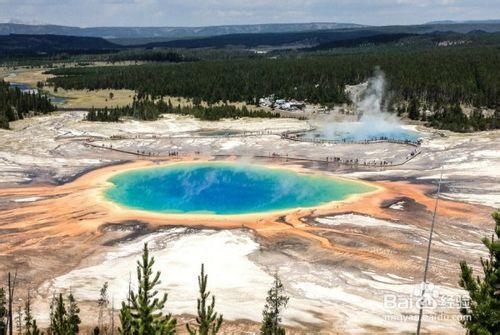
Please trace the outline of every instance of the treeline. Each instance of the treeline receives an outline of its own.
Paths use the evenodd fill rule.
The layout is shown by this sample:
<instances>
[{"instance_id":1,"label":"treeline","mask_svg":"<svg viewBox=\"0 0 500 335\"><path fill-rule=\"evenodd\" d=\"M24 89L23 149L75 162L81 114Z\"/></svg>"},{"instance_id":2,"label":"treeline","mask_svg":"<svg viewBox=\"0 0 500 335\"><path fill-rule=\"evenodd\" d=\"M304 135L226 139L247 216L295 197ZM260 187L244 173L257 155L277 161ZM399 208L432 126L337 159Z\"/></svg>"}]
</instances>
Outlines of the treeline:
<instances>
[{"instance_id":1,"label":"treeline","mask_svg":"<svg viewBox=\"0 0 500 335\"><path fill-rule=\"evenodd\" d=\"M190 106L173 106L170 100L166 102L162 99L156 102L146 98L138 100L134 98L134 102L130 105L122 107L97 109L93 108L88 112L85 119L88 121L113 122L118 122L123 117L128 117L139 120L145 120L150 121L158 119L161 114L170 114L191 115L198 119L214 121L224 118L259 117L264 118L275 118L280 116L279 113L274 113L261 110L252 111L248 110L246 106L240 108L229 104L202 106L199 101Z\"/></svg>"},{"instance_id":2,"label":"treeline","mask_svg":"<svg viewBox=\"0 0 500 335\"><path fill-rule=\"evenodd\" d=\"M98 53L115 51L123 49L122 46L112 43L102 38L97 37L77 36L71 36L47 34L37 34L33 35L25 34L11 34L7 35L0 35L0 58L13 57L36 57L61 54L71 54L76 55L86 53Z\"/></svg>"},{"instance_id":3,"label":"treeline","mask_svg":"<svg viewBox=\"0 0 500 335\"><path fill-rule=\"evenodd\" d=\"M54 111L55 107L51 103L47 96L40 93L24 93L18 88L11 88L8 83L2 80L0 83L0 128L9 129L9 122L21 119L31 114L45 114Z\"/></svg>"},{"instance_id":4,"label":"treeline","mask_svg":"<svg viewBox=\"0 0 500 335\"><path fill-rule=\"evenodd\" d=\"M190 62L199 60L195 57L189 56L170 50L146 50L140 49L136 50L132 50L122 51L117 53L111 54L101 59L112 63L124 61L156 62L170 62L174 63L181 62Z\"/></svg>"},{"instance_id":5,"label":"treeline","mask_svg":"<svg viewBox=\"0 0 500 335\"><path fill-rule=\"evenodd\" d=\"M474 110L469 116L465 115L462 109L458 104L454 106L446 107L436 111L433 115L428 118L429 125L435 128L441 129L445 129L457 132L466 132L474 130L482 131L487 130L500 129L500 108L497 108L492 115L486 116L479 110Z\"/></svg>"},{"instance_id":6,"label":"treeline","mask_svg":"<svg viewBox=\"0 0 500 335\"><path fill-rule=\"evenodd\" d=\"M0 57L0 63L4 66L16 67L21 66L50 68L71 65L75 63L90 64L97 62L104 62L113 64L124 61L129 62L155 62L174 63L183 62L220 60L235 59L253 59L262 58L266 55L258 54L250 50L232 49L147 49L135 47L129 49L104 53L84 53L75 55L73 54L64 53L41 55L30 57Z\"/></svg>"},{"instance_id":7,"label":"treeline","mask_svg":"<svg viewBox=\"0 0 500 335\"><path fill-rule=\"evenodd\" d=\"M394 102L415 100L426 104L436 110L440 107L458 103L495 108L499 105L500 71L500 50L495 47L476 48L439 48L415 51L400 51L392 50L385 52L347 54L324 56L310 56L269 59L246 59L175 64L150 64L135 66L56 69L49 72L59 76L48 80L55 86L67 89L135 89L139 95L164 96L180 96L199 99L212 103L223 101L243 101L255 103L258 98L272 94L284 98L302 100L323 104L346 102L345 85L358 84L371 76L375 67L379 67L386 73L393 96Z\"/></svg>"},{"instance_id":8,"label":"treeline","mask_svg":"<svg viewBox=\"0 0 500 335\"><path fill-rule=\"evenodd\" d=\"M121 306L118 317L121 325L115 326L114 306L110 306L107 282L102 286L96 308L98 312L95 325L90 334L96 335L105 334L136 335L174 335L179 327L176 318L166 311L167 293L160 294L158 290L161 283L160 272L154 272L155 259L149 254L148 244L144 244L141 260L137 262L137 291L132 290L129 282L129 291L126 300L121 302ZM17 275L12 280L9 272L9 277L7 295L4 289L0 287L0 335L12 334L15 328L17 334L28 335L44 335L32 313L32 306L29 291L23 308L19 305L16 313L13 309L14 295ZM202 264L198 282L199 296L196 307L196 317L194 322L185 323L185 328L190 335L215 335L220 332L223 322L223 315L215 311L215 297L208 289L208 277ZM46 330L46 335L74 335L82 333L81 328L80 309L71 291L65 298L62 293L53 296L49 312L49 326ZM275 274L273 283L268 293L262 315L260 334L265 335L285 335L285 329L281 324L281 316L288 303L289 298L285 294L284 288L279 277Z\"/></svg>"},{"instance_id":9,"label":"treeline","mask_svg":"<svg viewBox=\"0 0 500 335\"><path fill-rule=\"evenodd\" d=\"M397 111L399 115L406 113L410 119L417 120L426 121L429 126L440 129L450 130L456 132L467 132L476 130L480 131L491 130L500 128L500 106L497 106L495 110L486 115L478 108L474 108L472 112L467 116L464 112L460 104L446 105L434 111L431 115L427 115L427 111L428 107L424 104L420 104L414 99L408 103L406 107L399 107Z\"/></svg>"},{"instance_id":10,"label":"treeline","mask_svg":"<svg viewBox=\"0 0 500 335\"><path fill-rule=\"evenodd\" d=\"M312 51L327 50L337 48L351 48L363 46L370 46L390 43L392 42L396 42L408 37L415 36L415 34L401 33L395 33L393 34L380 34L349 39L345 39L337 40L320 44L316 46L308 48L301 50L308 51Z\"/></svg>"},{"instance_id":11,"label":"treeline","mask_svg":"<svg viewBox=\"0 0 500 335\"><path fill-rule=\"evenodd\" d=\"M313 44L327 43L337 41L358 39L356 38L387 34L370 29L352 29L342 30L323 30L309 31L289 32L267 33L248 33L226 34L214 36L186 39L180 39L168 41L149 43L144 45L145 47L156 48L182 48L186 49L205 48L227 48L231 47L246 48L253 48L263 46L283 47L292 45L299 46L307 46Z\"/></svg>"}]
</instances>

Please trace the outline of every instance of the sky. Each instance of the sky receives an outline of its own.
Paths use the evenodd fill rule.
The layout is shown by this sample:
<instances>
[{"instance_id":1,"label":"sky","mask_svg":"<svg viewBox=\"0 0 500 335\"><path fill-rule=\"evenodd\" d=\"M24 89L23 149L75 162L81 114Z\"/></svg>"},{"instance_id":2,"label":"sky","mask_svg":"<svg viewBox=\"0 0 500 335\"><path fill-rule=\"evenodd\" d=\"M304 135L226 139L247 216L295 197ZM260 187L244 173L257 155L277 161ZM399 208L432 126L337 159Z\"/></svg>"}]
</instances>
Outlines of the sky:
<instances>
[{"instance_id":1,"label":"sky","mask_svg":"<svg viewBox=\"0 0 500 335\"><path fill-rule=\"evenodd\" d=\"M435 20L467 20L500 19L500 0L0 0L0 22L45 23L83 27L94 26L196 26L242 24L314 22L337 22L367 24L372 25L417 24Z\"/></svg>"}]
</instances>

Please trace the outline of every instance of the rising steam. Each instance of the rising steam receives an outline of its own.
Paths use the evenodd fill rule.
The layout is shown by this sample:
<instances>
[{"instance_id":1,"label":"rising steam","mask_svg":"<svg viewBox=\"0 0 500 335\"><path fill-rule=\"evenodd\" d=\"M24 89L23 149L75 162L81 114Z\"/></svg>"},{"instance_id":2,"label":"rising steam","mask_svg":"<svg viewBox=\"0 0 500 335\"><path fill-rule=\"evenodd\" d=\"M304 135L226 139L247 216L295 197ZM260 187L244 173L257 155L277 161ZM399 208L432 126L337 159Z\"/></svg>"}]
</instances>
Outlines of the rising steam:
<instances>
[{"instance_id":1,"label":"rising steam","mask_svg":"<svg viewBox=\"0 0 500 335\"><path fill-rule=\"evenodd\" d=\"M324 129L324 137L332 139L343 139L351 141L373 140L382 138L402 140L414 140L414 134L403 129L399 120L395 115L387 112L386 86L386 82L384 73L377 69L372 77L362 84L348 87L347 90L358 114L358 122L328 123Z\"/></svg>"}]
</instances>

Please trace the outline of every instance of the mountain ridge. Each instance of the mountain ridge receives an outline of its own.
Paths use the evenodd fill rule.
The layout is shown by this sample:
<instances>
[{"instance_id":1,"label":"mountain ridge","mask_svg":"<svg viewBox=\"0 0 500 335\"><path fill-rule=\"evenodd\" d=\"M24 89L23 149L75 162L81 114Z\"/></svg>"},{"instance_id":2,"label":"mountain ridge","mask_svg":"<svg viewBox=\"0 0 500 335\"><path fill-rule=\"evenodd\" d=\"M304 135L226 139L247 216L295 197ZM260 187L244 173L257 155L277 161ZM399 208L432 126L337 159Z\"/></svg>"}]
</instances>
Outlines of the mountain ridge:
<instances>
[{"instance_id":1,"label":"mountain ridge","mask_svg":"<svg viewBox=\"0 0 500 335\"><path fill-rule=\"evenodd\" d=\"M489 19L487 20L439 20L431 21L424 23L425 25L444 24L498 24L500 23L500 19Z\"/></svg>"},{"instance_id":2,"label":"mountain ridge","mask_svg":"<svg viewBox=\"0 0 500 335\"><path fill-rule=\"evenodd\" d=\"M224 25L192 27L82 27L76 27L46 24L42 25L36 25L13 23L0 23L0 35L18 34L65 35L78 36L99 37L108 39L119 38L170 38L175 39L193 37L204 37L229 34L250 33L269 33L292 32L339 29L367 27L367 26L350 23L320 22L312 22L308 23L277 23L245 25Z\"/></svg>"}]
</instances>

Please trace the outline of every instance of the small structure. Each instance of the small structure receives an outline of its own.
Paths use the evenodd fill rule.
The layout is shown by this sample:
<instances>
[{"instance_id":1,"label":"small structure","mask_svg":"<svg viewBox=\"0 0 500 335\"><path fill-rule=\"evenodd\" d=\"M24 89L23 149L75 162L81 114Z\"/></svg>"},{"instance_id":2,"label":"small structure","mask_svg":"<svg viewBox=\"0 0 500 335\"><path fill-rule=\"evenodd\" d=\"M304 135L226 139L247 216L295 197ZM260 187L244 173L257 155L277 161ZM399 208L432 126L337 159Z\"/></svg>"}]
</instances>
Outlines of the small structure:
<instances>
[{"instance_id":1,"label":"small structure","mask_svg":"<svg viewBox=\"0 0 500 335\"><path fill-rule=\"evenodd\" d=\"M301 110L305 107L305 103L300 101L293 100L279 99L275 99L275 95L269 95L271 96L260 98L259 101L259 106L263 107L267 107L276 108L280 110L287 111L294 111Z\"/></svg>"}]
</instances>

